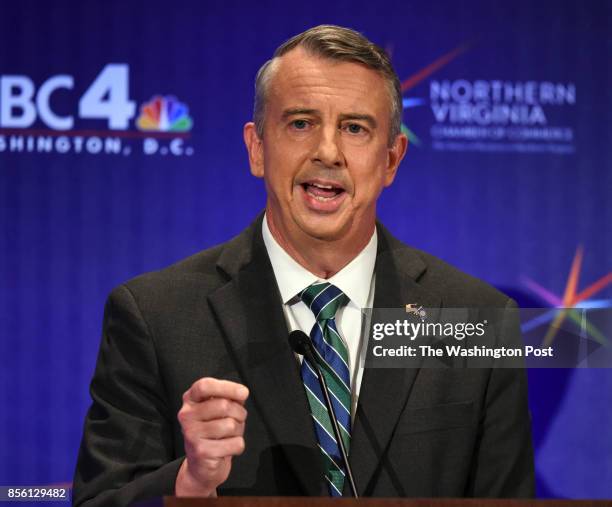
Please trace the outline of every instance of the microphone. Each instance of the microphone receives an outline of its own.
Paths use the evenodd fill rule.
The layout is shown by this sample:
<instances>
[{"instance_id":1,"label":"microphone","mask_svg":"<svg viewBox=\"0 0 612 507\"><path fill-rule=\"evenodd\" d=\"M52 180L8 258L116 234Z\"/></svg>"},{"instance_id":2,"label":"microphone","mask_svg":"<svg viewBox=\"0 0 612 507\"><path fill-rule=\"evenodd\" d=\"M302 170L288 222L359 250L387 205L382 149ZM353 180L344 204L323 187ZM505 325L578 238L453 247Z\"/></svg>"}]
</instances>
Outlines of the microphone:
<instances>
[{"instance_id":1,"label":"microphone","mask_svg":"<svg viewBox=\"0 0 612 507\"><path fill-rule=\"evenodd\" d=\"M353 497L359 498L357 489L347 455L343 440L340 433L338 422L329 394L326 380L314 357L314 347L310 338L307 334L300 330L294 330L289 335L289 344L294 352L304 357L314 369L317 374L326 405L330 418L335 437L338 443L342 459Z\"/></svg>"}]
</instances>

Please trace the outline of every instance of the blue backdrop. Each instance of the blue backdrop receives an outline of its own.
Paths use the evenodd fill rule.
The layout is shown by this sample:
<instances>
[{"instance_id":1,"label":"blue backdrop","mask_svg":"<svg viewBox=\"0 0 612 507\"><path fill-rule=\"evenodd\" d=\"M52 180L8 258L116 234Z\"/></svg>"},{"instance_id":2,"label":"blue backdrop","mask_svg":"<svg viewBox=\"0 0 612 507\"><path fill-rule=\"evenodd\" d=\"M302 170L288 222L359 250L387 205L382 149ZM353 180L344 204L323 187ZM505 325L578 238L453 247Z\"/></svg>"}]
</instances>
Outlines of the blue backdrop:
<instances>
[{"instance_id":1,"label":"blue backdrop","mask_svg":"<svg viewBox=\"0 0 612 507\"><path fill-rule=\"evenodd\" d=\"M382 195L379 217L398 237L506 290L525 306L561 305L572 263L579 278L576 292L584 300L608 306L612 297L612 203L612 3L605 1L399 1L223 2L5 1L0 1L0 439L0 484L36 485L71 482L98 344L104 299L113 286L142 272L154 270L235 235L264 207L263 182L250 177L241 126L251 118L254 74L284 39L318 23L335 23L356 29L389 50L404 87L404 126L412 142L395 184ZM536 449L539 496L612 498L612 370L535 370L530 372L530 397ZM579 300L570 293L564 303L571 306Z\"/></svg>"}]
</instances>

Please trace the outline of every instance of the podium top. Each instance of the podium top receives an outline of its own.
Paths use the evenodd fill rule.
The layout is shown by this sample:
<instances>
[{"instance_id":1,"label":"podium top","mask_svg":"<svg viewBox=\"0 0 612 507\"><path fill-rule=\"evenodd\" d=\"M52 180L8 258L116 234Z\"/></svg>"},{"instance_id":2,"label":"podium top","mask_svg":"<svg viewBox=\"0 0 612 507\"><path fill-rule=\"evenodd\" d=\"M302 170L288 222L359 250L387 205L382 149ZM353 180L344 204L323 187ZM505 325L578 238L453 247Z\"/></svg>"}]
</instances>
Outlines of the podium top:
<instances>
[{"instance_id":1,"label":"podium top","mask_svg":"<svg viewBox=\"0 0 612 507\"><path fill-rule=\"evenodd\" d=\"M474 498L467 499L457 498L434 499L422 498L409 499L405 498L362 498L358 499L346 498L316 497L232 497L210 498L186 498L164 497L136 504L132 507L314 507L349 507L353 506L366 507L533 507L612 507L612 500L569 500L555 499L551 500Z\"/></svg>"}]
</instances>

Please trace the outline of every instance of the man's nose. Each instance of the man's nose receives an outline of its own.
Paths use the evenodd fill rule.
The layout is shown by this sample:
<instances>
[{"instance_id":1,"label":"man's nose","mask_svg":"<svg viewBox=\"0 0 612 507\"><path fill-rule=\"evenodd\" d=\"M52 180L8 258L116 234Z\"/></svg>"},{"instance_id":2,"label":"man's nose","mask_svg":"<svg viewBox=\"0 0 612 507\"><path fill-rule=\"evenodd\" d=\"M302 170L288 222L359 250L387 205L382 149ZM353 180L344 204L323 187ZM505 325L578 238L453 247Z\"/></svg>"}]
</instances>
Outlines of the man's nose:
<instances>
[{"instance_id":1,"label":"man's nose","mask_svg":"<svg viewBox=\"0 0 612 507\"><path fill-rule=\"evenodd\" d=\"M344 156L340 142L340 131L334 126L321 128L320 134L317 140L317 145L313 157L313 162L320 164L328 168L335 168L343 167L345 164Z\"/></svg>"}]
</instances>

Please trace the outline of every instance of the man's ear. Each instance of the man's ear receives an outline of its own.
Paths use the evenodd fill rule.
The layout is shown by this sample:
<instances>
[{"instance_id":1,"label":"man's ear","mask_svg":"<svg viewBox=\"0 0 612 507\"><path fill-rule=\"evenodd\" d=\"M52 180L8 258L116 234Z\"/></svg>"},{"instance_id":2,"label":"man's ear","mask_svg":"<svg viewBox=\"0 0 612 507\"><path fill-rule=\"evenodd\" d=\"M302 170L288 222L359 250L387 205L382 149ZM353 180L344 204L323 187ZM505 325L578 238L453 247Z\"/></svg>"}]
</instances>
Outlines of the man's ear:
<instances>
[{"instance_id":1,"label":"man's ear","mask_svg":"<svg viewBox=\"0 0 612 507\"><path fill-rule=\"evenodd\" d=\"M384 179L384 186L387 187L391 185L396 175L399 166L407 150L408 144L408 139L406 135L402 133L397 135L393 144L388 150L388 161Z\"/></svg>"},{"instance_id":2,"label":"man's ear","mask_svg":"<svg viewBox=\"0 0 612 507\"><path fill-rule=\"evenodd\" d=\"M264 174L264 165L263 142L257 134L256 128L254 122L247 122L243 129L243 135L245 144L248 152L251 174L259 178L263 178Z\"/></svg>"}]
</instances>

